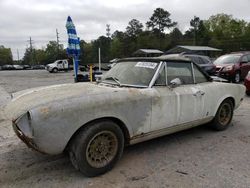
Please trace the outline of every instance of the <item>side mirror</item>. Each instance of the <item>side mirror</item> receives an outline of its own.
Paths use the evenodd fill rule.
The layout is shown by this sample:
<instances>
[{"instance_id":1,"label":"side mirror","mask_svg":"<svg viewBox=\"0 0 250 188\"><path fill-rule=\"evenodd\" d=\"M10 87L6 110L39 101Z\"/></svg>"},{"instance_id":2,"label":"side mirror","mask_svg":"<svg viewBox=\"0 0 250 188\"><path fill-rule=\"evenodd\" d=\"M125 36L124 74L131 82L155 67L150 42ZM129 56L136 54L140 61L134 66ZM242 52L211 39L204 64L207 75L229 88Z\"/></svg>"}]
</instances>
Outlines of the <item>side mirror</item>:
<instances>
[{"instance_id":1,"label":"side mirror","mask_svg":"<svg viewBox=\"0 0 250 188\"><path fill-rule=\"evenodd\" d=\"M175 88L181 85L182 83L182 81L178 78L176 78L170 81L170 86L171 88Z\"/></svg>"}]
</instances>

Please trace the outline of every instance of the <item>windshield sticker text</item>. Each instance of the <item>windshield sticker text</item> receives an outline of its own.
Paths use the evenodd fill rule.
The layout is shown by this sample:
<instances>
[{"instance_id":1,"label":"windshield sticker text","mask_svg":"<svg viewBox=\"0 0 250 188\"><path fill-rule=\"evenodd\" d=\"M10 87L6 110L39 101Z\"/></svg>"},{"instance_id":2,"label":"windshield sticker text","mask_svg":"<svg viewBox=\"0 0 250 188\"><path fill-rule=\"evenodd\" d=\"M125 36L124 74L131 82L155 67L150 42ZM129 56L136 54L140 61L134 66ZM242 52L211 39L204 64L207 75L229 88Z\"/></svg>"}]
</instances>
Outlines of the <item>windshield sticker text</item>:
<instances>
[{"instance_id":1,"label":"windshield sticker text","mask_svg":"<svg viewBox=\"0 0 250 188\"><path fill-rule=\"evenodd\" d=\"M146 68L155 69L155 68L157 65L157 63L147 62L138 62L135 66L135 67L139 67Z\"/></svg>"}]
</instances>

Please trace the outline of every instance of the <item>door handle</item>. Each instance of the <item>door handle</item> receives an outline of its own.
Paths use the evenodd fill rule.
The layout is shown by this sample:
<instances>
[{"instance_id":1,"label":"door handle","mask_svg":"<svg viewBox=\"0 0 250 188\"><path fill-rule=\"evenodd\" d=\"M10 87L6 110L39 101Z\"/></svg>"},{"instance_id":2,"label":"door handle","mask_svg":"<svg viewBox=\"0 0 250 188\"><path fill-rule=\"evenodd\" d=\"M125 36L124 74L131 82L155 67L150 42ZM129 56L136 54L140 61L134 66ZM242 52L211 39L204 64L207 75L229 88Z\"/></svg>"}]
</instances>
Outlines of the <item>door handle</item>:
<instances>
[{"instance_id":1,"label":"door handle","mask_svg":"<svg viewBox=\"0 0 250 188\"><path fill-rule=\"evenodd\" d=\"M205 95L205 92L200 90L196 92L192 95L195 96L201 96Z\"/></svg>"}]
</instances>

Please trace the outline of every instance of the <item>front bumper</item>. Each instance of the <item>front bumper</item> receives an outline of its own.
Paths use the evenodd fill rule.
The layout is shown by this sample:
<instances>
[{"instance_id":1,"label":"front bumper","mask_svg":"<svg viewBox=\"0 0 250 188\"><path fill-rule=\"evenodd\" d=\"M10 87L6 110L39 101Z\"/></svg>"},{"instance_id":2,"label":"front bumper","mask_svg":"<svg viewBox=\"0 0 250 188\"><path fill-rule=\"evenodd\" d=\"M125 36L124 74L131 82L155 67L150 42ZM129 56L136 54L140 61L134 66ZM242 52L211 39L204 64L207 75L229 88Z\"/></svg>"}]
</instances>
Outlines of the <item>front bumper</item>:
<instances>
[{"instance_id":1,"label":"front bumper","mask_svg":"<svg viewBox=\"0 0 250 188\"><path fill-rule=\"evenodd\" d=\"M52 72L52 68L50 66L46 66L46 68L45 69L50 72L51 70Z\"/></svg>"},{"instance_id":2,"label":"front bumper","mask_svg":"<svg viewBox=\"0 0 250 188\"><path fill-rule=\"evenodd\" d=\"M36 144L35 144L33 139L25 135L18 127L13 121L12 123L13 129L15 133L28 147L33 149L39 152L43 153L45 152L40 151Z\"/></svg>"}]
</instances>

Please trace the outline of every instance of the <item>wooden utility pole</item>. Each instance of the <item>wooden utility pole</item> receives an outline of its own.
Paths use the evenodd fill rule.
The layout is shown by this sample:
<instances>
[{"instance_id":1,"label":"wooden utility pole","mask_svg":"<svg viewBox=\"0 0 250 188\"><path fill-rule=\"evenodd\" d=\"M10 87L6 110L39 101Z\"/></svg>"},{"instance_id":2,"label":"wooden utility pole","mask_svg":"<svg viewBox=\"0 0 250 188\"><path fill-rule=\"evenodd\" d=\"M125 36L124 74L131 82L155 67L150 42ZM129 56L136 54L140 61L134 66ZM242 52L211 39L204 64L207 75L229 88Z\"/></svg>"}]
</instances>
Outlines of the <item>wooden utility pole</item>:
<instances>
[{"instance_id":1,"label":"wooden utility pole","mask_svg":"<svg viewBox=\"0 0 250 188\"><path fill-rule=\"evenodd\" d=\"M56 31L56 37L57 41L56 39L57 43L57 55L59 58L59 34L57 28Z\"/></svg>"}]
</instances>

